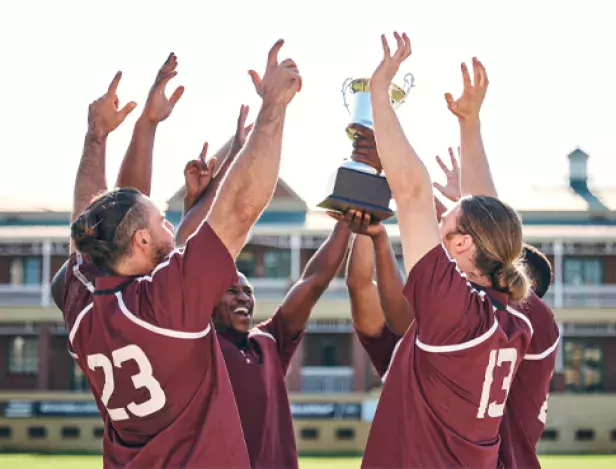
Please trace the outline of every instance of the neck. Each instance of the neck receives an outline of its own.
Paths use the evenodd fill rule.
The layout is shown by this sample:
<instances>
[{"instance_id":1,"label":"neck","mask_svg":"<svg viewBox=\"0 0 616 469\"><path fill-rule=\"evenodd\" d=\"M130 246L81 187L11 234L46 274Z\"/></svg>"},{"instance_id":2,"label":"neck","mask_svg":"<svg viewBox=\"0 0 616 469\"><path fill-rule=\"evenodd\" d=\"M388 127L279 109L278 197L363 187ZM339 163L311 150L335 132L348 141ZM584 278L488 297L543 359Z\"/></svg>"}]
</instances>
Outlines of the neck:
<instances>
[{"instance_id":1,"label":"neck","mask_svg":"<svg viewBox=\"0 0 616 469\"><path fill-rule=\"evenodd\" d=\"M487 276L478 274L479 273L471 272L467 272L466 274L469 281L473 283L482 287L488 288L492 288L492 284L490 280Z\"/></svg>"},{"instance_id":2,"label":"neck","mask_svg":"<svg viewBox=\"0 0 616 469\"><path fill-rule=\"evenodd\" d=\"M232 327L221 324L215 324L215 328L217 333L228 340L232 342L239 347L247 345L247 340L248 332L240 332L232 328Z\"/></svg>"},{"instance_id":3,"label":"neck","mask_svg":"<svg viewBox=\"0 0 616 469\"><path fill-rule=\"evenodd\" d=\"M131 258L131 263L126 260L122 260L114 266L109 269L116 275L123 276L133 276L146 275L152 270L140 264L142 263L133 258Z\"/></svg>"}]
</instances>

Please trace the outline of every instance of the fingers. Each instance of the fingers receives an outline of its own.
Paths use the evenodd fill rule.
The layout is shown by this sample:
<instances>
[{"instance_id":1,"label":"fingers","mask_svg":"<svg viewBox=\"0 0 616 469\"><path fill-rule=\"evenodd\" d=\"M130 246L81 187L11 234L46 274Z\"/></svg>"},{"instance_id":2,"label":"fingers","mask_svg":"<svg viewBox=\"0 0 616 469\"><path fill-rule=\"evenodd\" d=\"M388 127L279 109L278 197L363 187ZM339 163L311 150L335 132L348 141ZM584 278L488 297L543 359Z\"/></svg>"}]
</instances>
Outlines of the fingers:
<instances>
[{"instance_id":1,"label":"fingers","mask_svg":"<svg viewBox=\"0 0 616 469\"><path fill-rule=\"evenodd\" d=\"M446 188L440 184L436 182L434 182L433 185L433 187L439 191L440 193L446 197L448 197L445 195L446 189Z\"/></svg>"},{"instance_id":2,"label":"fingers","mask_svg":"<svg viewBox=\"0 0 616 469\"><path fill-rule=\"evenodd\" d=\"M296 64L293 59L289 58L288 58L284 60L278 65L281 67L289 68L295 70L293 71L299 72Z\"/></svg>"},{"instance_id":3,"label":"fingers","mask_svg":"<svg viewBox=\"0 0 616 469\"><path fill-rule=\"evenodd\" d=\"M179 86L173 93L169 99L170 104L174 107L184 93L185 89L184 86Z\"/></svg>"},{"instance_id":4,"label":"fingers","mask_svg":"<svg viewBox=\"0 0 616 469\"><path fill-rule=\"evenodd\" d=\"M467 66L463 61L461 64L461 70L463 79L463 83L464 89L467 89L471 87L471 81L469 73Z\"/></svg>"},{"instance_id":5,"label":"fingers","mask_svg":"<svg viewBox=\"0 0 616 469\"><path fill-rule=\"evenodd\" d=\"M258 93L260 94L261 88L262 80L258 73L257 72L253 70L249 70L248 73L251 78L257 92Z\"/></svg>"},{"instance_id":6,"label":"fingers","mask_svg":"<svg viewBox=\"0 0 616 469\"><path fill-rule=\"evenodd\" d=\"M137 107L137 103L135 102L128 102L119 112L119 113L121 121L124 121L128 115L129 114Z\"/></svg>"},{"instance_id":7,"label":"fingers","mask_svg":"<svg viewBox=\"0 0 616 469\"><path fill-rule=\"evenodd\" d=\"M159 91L164 90L164 89L169 81L176 76L178 72L177 71L173 71L166 74L159 76L153 86L154 90Z\"/></svg>"},{"instance_id":8,"label":"fingers","mask_svg":"<svg viewBox=\"0 0 616 469\"><path fill-rule=\"evenodd\" d=\"M115 75L108 88L108 94L115 94L117 93L117 89L122 76L122 72L118 71Z\"/></svg>"},{"instance_id":9,"label":"fingers","mask_svg":"<svg viewBox=\"0 0 616 469\"><path fill-rule=\"evenodd\" d=\"M453 148L449 147L449 149L448 150L452 166L452 171L455 170L457 170L458 166L458 162L457 159L454 154ZM458 155L459 153L459 146L458 148Z\"/></svg>"},{"instance_id":10,"label":"fingers","mask_svg":"<svg viewBox=\"0 0 616 469\"><path fill-rule=\"evenodd\" d=\"M474 86L478 86L481 80L481 73L477 58L475 56L472 60L473 72L473 82Z\"/></svg>"},{"instance_id":11,"label":"fingers","mask_svg":"<svg viewBox=\"0 0 616 469\"><path fill-rule=\"evenodd\" d=\"M208 150L209 146L209 144L206 140L203 145L199 158L204 161L207 155Z\"/></svg>"},{"instance_id":12,"label":"fingers","mask_svg":"<svg viewBox=\"0 0 616 469\"><path fill-rule=\"evenodd\" d=\"M405 60L411 55L412 51L411 43L410 39L406 33L405 34L404 32L402 37L404 42L404 52L402 60Z\"/></svg>"},{"instance_id":13,"label":"fingers","mask_svg":"<svg viewBox=\"0 0 616 469\"><path fill-rule=\"evenodd\" d=\"M480 61L475 57L473 60L473 65L475 70L475 86L479 85L478 86L483 89L487 88L489 82L486 70L484 66L481 61Z\"/></svg>"},{"instance_id":14,"label":"fingers","mask_svg":"<svg viewBox=\"0 0 616 469\"><path fill-rule=\"evenodd\" d=\"M361 230L364 231L370 226L371 222L371 218L370 214L366 213L364 213L361 220Z\"/></svg>"},{"instance_id":15,"label":"fingers","mask_svg":"<svg viewBox=\"0 0 616 469\"><path fill-rule=\"evenodd\" d=\"M391 59L391 55L390 48L387 41L386 37L383 33L381 36L381 40L384 54L384 59Z\"/></svg>"},{"instance_id":16,"label":"fingers","mask_svg":"<svg viewBox=\"0 0 616 469\"><path fill-rule=\"evenodd\" d=\"M168 74L176 69L178 64L177 57L173 52L171 52L163 65L159 70L157 77Z\"/></svg>"},{"instance_id":17,"label":"fingers","mask_svg":"<svg viewBox=\"0 0 616 469\"><path fill-rule=\"evenodd\" d=\"M448 109L453 113L455 114L455 102L453 96L452 97L451 93L445 93L444 97L447 104Z\"/></svg>"},{"instance_id":18,"label":"fingers","mask_svg":"<svg viewBox=\"0 0 616 469\"><path fill-rule=\"evenodd\" d=\"M244 128L245 135L246 134L247 134L252 130L254 126L254 122Z\"/></svg>"},{"instance_id":19,"label":"fingers","mask_svg":"<svg viewBox=\"0 0 616 469\"><path fill-rule=\"evenodd\" d=\"M344 221L345 217L342 213L330 211L326 211L327 215L334 219L338 221Z\"/></svg>"},{"instance_id":20,"label":"fingers","mask_svg":"<svg viewBox=\"0 0 616 469\"><path fill-rule=\"evenodd\" d=\"M213 176L215 166L216 166L217 161L217 157L215 156L213 156L208 162L206 167L207 171L210 176Z\"/></svg>"},{"instance_id":21,"label":"fingers","mask_svg":"<svg viewBox=\"0 0 616 469\"><path fill-rule=\"evenodd\" d=\"M451 171L450 170L444 163L440 157L440 156L437 155L436 158L437 163L441 169L445 174L447 174Z\"/></svg>"},{"instance_id":22,"label":"fingers","mask_svg":"<svg viewBox=\"0 0 616 469\"><path fill-rule=\"evenodd\" d=\"M268 53L267 63L266 70L274 67L278 65L278 55L280 50L284 43L284 39L279 39L272 47Z\"/></svg>"},{"instance_id":23,"label":"fingers","mask_svg":"<svg viewBox=\"0 0 616 469\"><path fill-rule=\"evenodd\" d=\"M241 105L240 110L240 111L237 122L236 132L237 134L241 133L241 131L245 129L245 124L246 120L249 110L249 106L247 105Z\"/></svg>"}]
</instances>

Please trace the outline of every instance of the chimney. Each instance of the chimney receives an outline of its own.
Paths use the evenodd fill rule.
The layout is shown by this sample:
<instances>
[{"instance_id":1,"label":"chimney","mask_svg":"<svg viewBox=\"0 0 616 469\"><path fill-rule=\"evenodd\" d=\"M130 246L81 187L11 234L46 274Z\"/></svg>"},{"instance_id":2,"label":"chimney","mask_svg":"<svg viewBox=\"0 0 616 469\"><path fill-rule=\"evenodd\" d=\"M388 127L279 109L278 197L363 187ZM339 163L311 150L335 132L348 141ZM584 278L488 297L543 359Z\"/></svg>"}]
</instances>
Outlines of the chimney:
<instances>
[{"instance_id":1,"label":"chimney","mask_svg":"<svg viewBox=\"0 0 616 469\"><path fill-rule=\"evenodd\" d=\"M592 192L588 186L588 161L589 155L578 148L568 155L569 161L569 185L576 194L587 202L589 211L595 215L604 212L609 212L609 210Z\"/></svg>"},{"instance_id":2,"label":"chimney","mask_svg":"<svg viewBox=\"0 0 616 469\"><path fill-rule=\"evenodd\" d=\"M569 162L569 185L576 192L581 192L579 191L588 192L588 173L587 169L589 156L579 148L568 154Z\"/></svg>"}]
</instances>

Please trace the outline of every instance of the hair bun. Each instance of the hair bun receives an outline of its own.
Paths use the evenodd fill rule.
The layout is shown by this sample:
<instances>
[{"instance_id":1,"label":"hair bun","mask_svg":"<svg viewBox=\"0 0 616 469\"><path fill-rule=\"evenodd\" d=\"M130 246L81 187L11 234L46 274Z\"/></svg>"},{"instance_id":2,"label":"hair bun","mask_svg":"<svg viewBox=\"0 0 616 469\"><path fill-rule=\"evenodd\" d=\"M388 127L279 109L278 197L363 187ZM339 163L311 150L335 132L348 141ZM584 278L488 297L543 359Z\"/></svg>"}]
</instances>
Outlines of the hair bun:
<instances>
[{"instance_id":1,"label":"hair bun","mask_svg":"<svg viewBox=\"0 0 616 469\"><path fill-rule=\"evenodd\" d=\"M519 263L509 264L497 269L494 274L494 279L495 287L500 290L508 293L510 300L514 302L520 301L524 299L530 294L531 282L523 265L524 264Z\"/></svg>"},{"instance_id":2,"label":"hair bun","mask_svg":"<svg viewBox=\"0 0 616 469\"><path fill-rule=\"evenodd\" d=\"M71 235L78 246L90 240L96 240L98 235L98 223L94 218L92 213L90 210L86 210L71 224Z\"/></svg>"}]
</instances>

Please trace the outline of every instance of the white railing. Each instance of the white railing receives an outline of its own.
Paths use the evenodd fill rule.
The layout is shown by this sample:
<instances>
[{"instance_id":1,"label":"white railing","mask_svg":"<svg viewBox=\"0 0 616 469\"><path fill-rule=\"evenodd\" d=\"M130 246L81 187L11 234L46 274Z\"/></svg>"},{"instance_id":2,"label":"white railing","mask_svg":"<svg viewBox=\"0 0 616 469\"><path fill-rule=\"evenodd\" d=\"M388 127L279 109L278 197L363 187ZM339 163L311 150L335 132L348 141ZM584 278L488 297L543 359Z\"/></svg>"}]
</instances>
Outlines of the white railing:
<instances>
[{"instance_id":1,"label":"white railing","mask_svg":"<svg viewBox=\"0 0 616 469\"><path fill-rule=\"evenodd\" d=\"M574 308L616 308L616 284L604 285L562 285L560 289L553 284L544 299L551 307ZM40 285L0 284L0 306L22 305L27 306L50 306L49 290ZM289 279L281 278L249 278L254 287L257 297L270 296L278 299L284 296L292 284ZM331 283L327 293L336 295L344 293L346 289L344 278L336 278Z\"/></svg>"},{"instance_id":2,"label":"white railing","mask_svg":"<svg viewBox=\"0 0 616 469\"><path fill-rule=\"evenodd\" d=\"M554 297L560 292L553 284L544 299L551 307L574 308L616 308L616 285L583 285L579 286L573 285L562 285L561 294L561 298Z\"/></svg>"},{"instance_id":3,"label":"white railing","mask_svg":"<svg viewBox=\"0 0 616 469\"><path fill-rule=\"evenodd\" d=\"M353 391L353 377L354 371L352 367L303 367L301 370L302 392L307 393L348 393Z\"/></svg>"}]
</instances>

